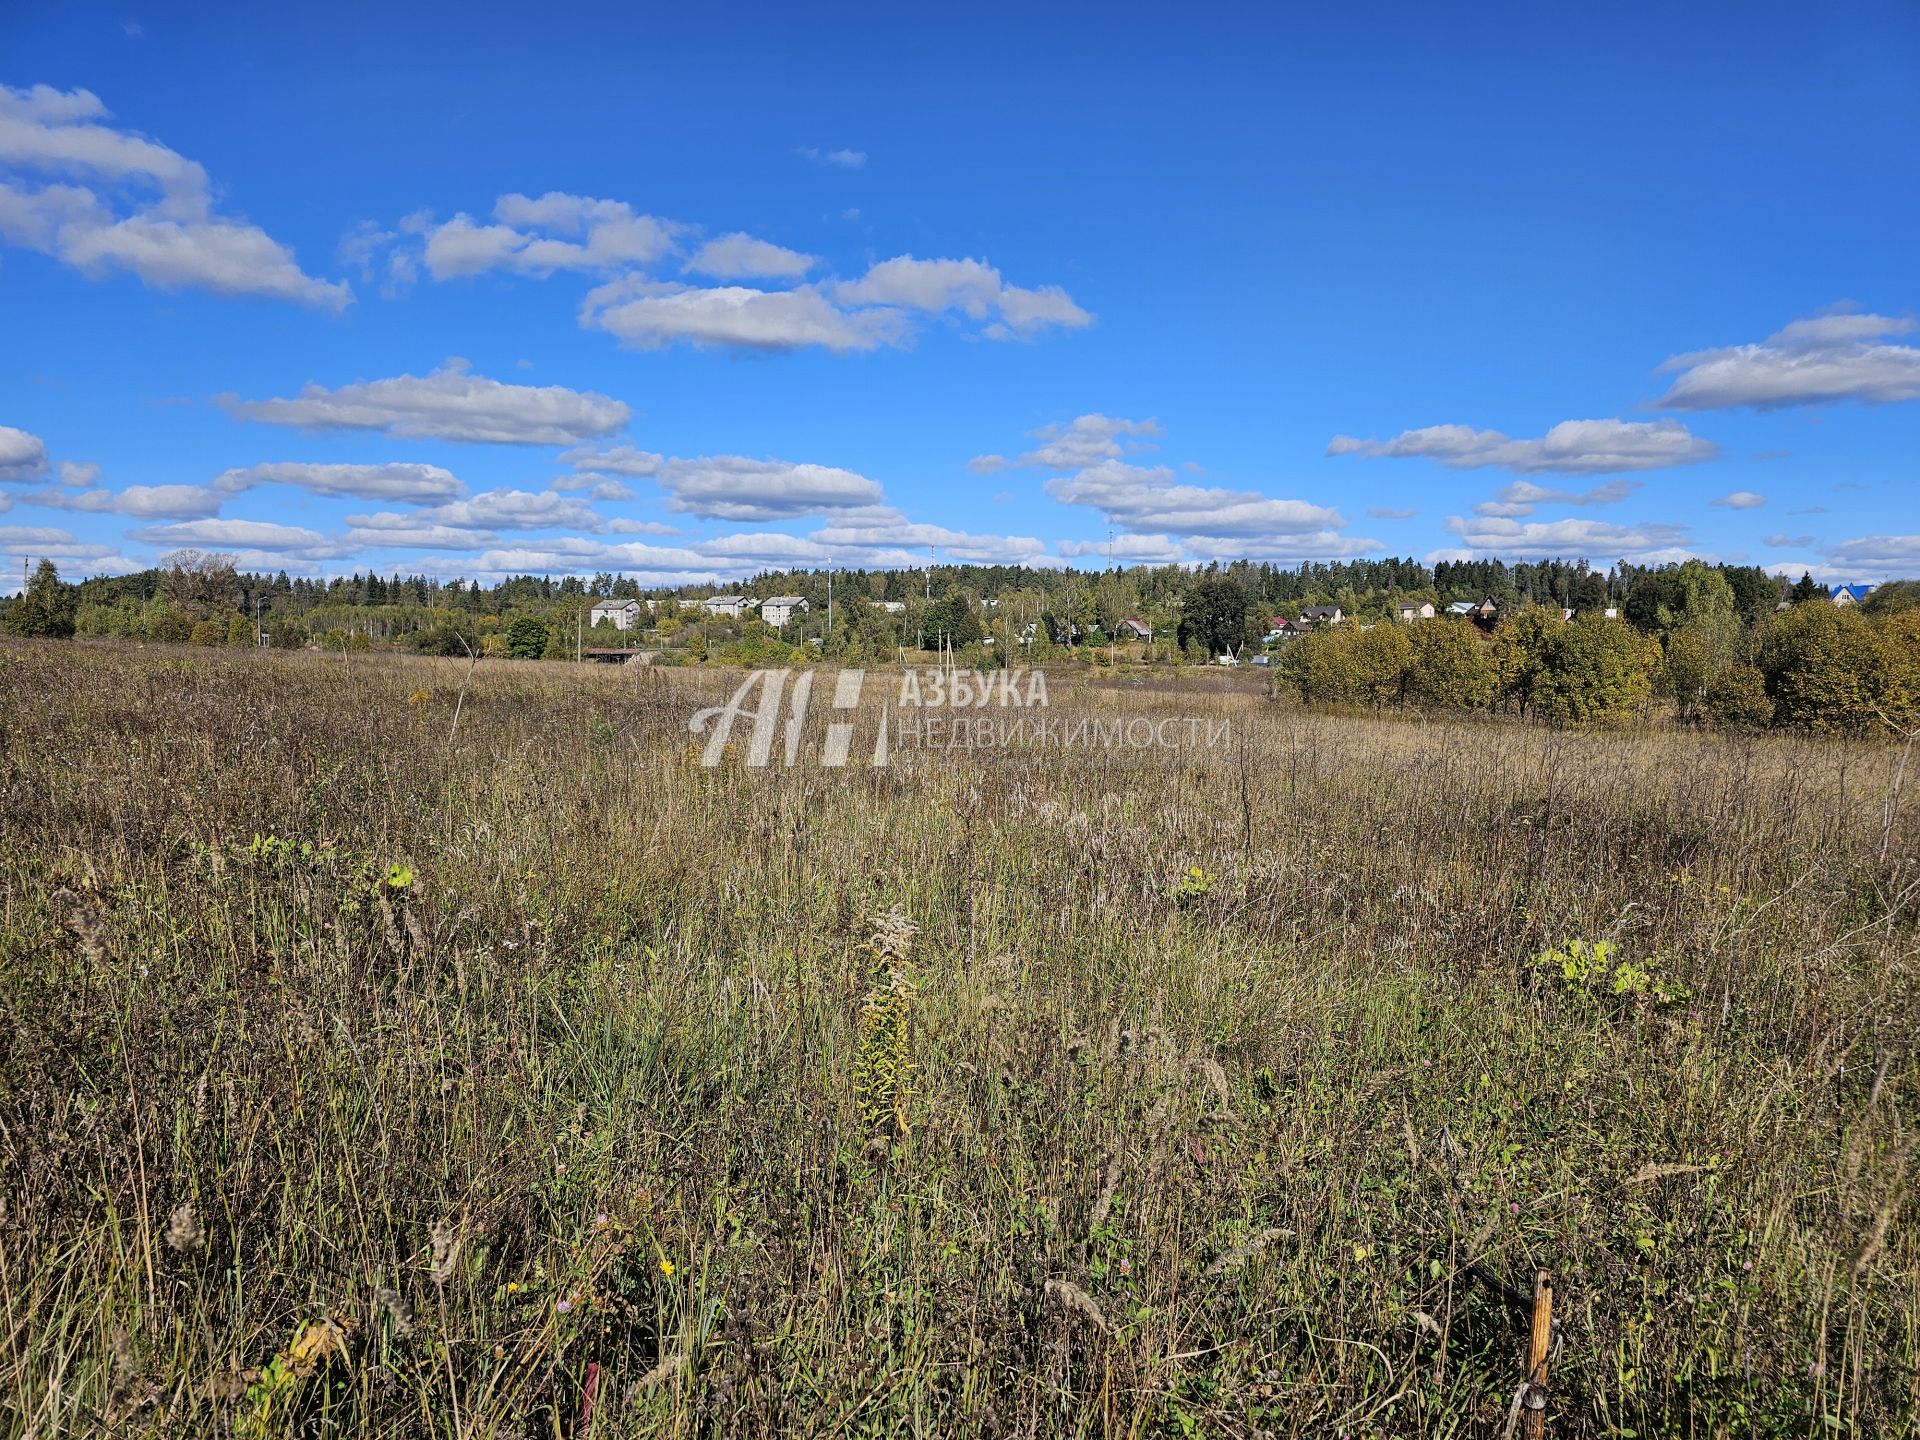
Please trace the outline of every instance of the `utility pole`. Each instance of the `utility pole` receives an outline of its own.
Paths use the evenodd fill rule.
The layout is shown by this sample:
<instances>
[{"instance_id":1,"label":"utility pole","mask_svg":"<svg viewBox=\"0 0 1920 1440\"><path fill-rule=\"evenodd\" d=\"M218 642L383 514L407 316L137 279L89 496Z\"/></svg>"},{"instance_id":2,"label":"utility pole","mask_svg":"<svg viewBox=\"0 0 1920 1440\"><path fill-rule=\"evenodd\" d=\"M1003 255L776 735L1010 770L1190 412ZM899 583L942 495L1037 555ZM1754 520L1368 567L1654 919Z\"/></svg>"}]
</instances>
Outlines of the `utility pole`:
<instances>
[{"instance_id":1,"label":"utility pole","mask_svg":"<svg viewBox=\"0 0 1920 1440\"><path fill-rule=\"evenodd\" d=\"M833 615L833 565L830 555L827 560L827 627L826 634L822 649L824 655L831 642Z\"/></svg>"}]
</instances>

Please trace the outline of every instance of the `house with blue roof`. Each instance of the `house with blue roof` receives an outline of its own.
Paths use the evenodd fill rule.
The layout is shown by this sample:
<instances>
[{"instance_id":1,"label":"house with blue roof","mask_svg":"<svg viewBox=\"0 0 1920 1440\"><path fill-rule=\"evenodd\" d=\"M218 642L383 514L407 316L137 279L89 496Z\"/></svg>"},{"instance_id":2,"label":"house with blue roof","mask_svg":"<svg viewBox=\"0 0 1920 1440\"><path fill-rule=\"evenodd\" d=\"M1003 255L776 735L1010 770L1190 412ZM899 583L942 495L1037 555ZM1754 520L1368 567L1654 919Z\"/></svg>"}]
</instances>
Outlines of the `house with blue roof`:
<instances>
[{"instance_id":1,"label":"house with blue roof","mask_svg":"<svg viewBox=\"0 0 1920 1440\"><path fill-rule=\"evenodd\" d=\"M1864 600L1876 587L1870 584L1855 584L1851 585L1834 585L1829 588L1828 599L1833 605L1851 605Z\"/></svg>"}]
</instances>

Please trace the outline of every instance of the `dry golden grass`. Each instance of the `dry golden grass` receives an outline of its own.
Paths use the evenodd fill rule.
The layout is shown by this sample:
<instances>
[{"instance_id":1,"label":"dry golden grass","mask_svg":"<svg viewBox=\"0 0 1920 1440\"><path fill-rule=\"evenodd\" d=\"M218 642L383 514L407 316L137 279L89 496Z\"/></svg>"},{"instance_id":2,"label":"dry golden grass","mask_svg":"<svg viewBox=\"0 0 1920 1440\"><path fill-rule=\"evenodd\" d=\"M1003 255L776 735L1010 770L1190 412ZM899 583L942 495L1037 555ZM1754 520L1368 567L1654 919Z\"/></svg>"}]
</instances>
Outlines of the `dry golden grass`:
<instances>
[{"instance_id":1,"label":"dry golden grass","mask_svg":"<svg viewBox=\"0 0 1920 1440\"><path fill-rule=\"evenodd\" d=\"M1197 753L899 752L889 769L699 767L686 720L738 677L483 663L448 742L463 662L11 644L0 669L0 1434L532 1436L674 1434L1454 1435L1496 1433L1521 1372L1526 1332L1497 1289L1551 1266L1563 1315L1550 1434L1907 1435L1920 1405L1915 919L1920 828L1885 748L1656 732L1581 737L1506 725L1317 716L1270 699L1250 677L1052 677L1054 713L1230 718L1234 742ZM877 1127L860 1083L879 918L896 909L915 928L884 1049L904 1065L897 1120ZM1573 938L1610 940L1650 981L1576 983L1530 957Z\"/></svg>"}]
</instances>

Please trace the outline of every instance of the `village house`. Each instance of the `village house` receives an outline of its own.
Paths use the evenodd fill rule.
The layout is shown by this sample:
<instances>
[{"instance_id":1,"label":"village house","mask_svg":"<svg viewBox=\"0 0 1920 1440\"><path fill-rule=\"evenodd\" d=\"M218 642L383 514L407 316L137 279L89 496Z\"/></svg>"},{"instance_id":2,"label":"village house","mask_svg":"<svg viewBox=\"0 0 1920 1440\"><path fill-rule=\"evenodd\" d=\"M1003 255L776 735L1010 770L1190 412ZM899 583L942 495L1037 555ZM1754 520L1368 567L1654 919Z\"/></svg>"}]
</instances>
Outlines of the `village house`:
<instances>
[{"instance_id":1,"label":"village house","mask_svg":"<svg viewBox=\"0 0 1920 1440\"><path fill-rule=\"evenodd\" d=\"M1152 637L1151 627L1139 619L1130 617L1119 621L1115 628L1114 638L1123 641L1150 641Z\"/></svg>"},{"instance_id":2,"label":"village house","mask_svg":"<svg viewBox=\"0 0 1920 1440\"><path fill-rule=\"evenodd\" d=\"M755 602L749 596L737 594L724 594L711 597L699 602L709 615L738 619L755 606Z\"/></svg>"},{"instance_id":3,"label":"village house","mask_svg":"<svg viewBox=\"0 0 1920 1440\"><path fill-rule=\"evenodd\" d=\"M1304 624L1287 617L1273 617L1265 639L1270 641L1293 638L1305 633L1307 628Z\"/></svg>"},{"instance_id":4,"label":"village house","mask_svg":"<svg viewBox=\"0 0 1920 1440\"><path fill-rule=\"evenodd\" d=\"M806 598L798 596L775 596L762 601L760 605L760 617L768 624L776 628L783 628L796 613L806 613L810 607Z\"/></svg>"},{"instance_id":5,"label":"village house","mask_svg":"<svg viewBox=\"0 0 1920 1440\"><path fill-rule=\"evenodd\" d=\"M1337 605L1305 606L1300 617L1301 624L1339 624L1345 619L1343 610Z\"/></svg>"},{"instance_id":6,"label":"village house","mask_svg":"<svg viewBox=\"0 0 1920 1440\"><path fill-rule=\"evenodd\" d=\"M641 606L637 600L630 598L618 599L602 599L593 605L590 612L590 623L597 625L603 621L611 621L617 629L624 631L635 628L640 622Z\"/></svg>"},{"instance_id":7,"label":"village house","mask_svg":"<svg viewBox=\"0 0 1920 1440\"><path fill-rule=\"evenodd\" d=\"M1418 619L1427 619L1434 618L1436 614L1435 606L1431 602L1408 600L1401 600L1395 610L1398 618L1402 622L1410 623Z\"/></svg>"},{"instance_id":8,"label":"village house","mask_svg":"<svg viewBox=\"0 0 1920 1440\"><path fill-rule=\"evenodd\" d=\"M1829 602L1837 606L1853 605L1863 600L1876 588L1870 584L1844 584L1831 586L1828 593Z\"/></svg>"},{"instance_id":9,"label":"village house","mask_svg":"<svg viewBox=\"0 0 1920 1440\"><path fill-rule=\"evenodd\" d=\"M906 607L903 601L877 601L878 608L885 613L891 615L903 615Z\"/></svg>"}]
</instances>

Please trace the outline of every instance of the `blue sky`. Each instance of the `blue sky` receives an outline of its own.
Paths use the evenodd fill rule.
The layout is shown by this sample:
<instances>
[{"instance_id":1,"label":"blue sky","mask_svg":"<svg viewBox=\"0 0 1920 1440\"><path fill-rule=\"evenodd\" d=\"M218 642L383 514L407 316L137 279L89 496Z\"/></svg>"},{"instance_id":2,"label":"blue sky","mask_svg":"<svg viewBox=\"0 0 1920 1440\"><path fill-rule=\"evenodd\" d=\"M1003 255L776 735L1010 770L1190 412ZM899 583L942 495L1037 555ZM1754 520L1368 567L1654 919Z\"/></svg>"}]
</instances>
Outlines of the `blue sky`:
<instances>
[{"instance_id":1,"label":"blue sky","mask_svg":"<svg viewBox=\"0 0 1920 1440\"><path fill-rule=\"evenodd\" d=\"M940 559L1088 565L1130 560L1317 559L1381 555L1739 560L1844 581L1920 573L1920 7L1743 5L901 6L168 6L13 0L0 19L0 559L53 557L68 576L135 569L187 545L293 573L629 573L648 585L725 578L785 564L886 565Z\"/></svg>"}]
</instances>

